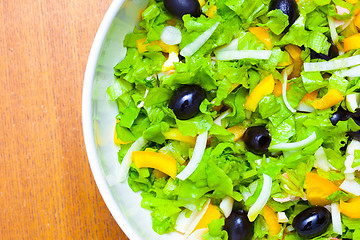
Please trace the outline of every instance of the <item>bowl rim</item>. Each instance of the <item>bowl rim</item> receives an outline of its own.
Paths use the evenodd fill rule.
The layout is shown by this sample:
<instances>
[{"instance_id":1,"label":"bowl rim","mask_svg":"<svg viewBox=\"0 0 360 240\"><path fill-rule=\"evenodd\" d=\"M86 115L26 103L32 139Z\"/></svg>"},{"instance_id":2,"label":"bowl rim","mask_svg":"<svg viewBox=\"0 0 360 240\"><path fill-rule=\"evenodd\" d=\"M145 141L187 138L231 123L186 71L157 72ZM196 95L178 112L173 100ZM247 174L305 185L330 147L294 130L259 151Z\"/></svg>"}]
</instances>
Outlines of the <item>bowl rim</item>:
<instances>
[{"instance_id":1,"label":"bowl rim","mask_svg":"<svg viewBox=\"0 0 360 240\"><path fill-rule=\"evenodd\" d=\"M129 239L134 240L141 240L141 238L127 220L119 208L107 182L98 157L97 155L93 130L92 97L95 72L96 66L105 37L115 17L125 0L114 0L108 9L99 27L94 39L89 55L84 76L82 99L82 122L84 142L90 167L98 189L106 205L116 222Z\"/></svg>"}]
</instances>

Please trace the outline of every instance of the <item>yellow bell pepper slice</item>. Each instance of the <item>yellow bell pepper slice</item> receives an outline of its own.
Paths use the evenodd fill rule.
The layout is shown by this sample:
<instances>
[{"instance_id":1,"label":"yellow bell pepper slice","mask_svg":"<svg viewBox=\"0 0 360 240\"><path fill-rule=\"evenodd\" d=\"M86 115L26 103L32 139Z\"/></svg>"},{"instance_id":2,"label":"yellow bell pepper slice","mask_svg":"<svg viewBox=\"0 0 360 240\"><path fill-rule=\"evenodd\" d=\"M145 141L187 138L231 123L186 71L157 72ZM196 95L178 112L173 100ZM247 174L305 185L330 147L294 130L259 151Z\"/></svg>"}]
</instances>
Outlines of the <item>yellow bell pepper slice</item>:
<instances>
[{"instance_id":1,"label":"yellow bell pepper slice","mask_svg":"<svg viewBox=\"0 0 360 240\"><path fill-rule=\"evenodd\" d=\"M340 204L339 209L340 207L340 212L347 216L347 217L354 218L360 218L360 196L353 198L345 202L342 200L340 200Z\"/></svg>"},{"instance_id":2,"label":"yellow bell pepper slice","mask_svg":"<svg viewBox=\"0 0 360 240\"><path fill-rule=\"evenodd\" d=\"M206 11L205 15L209 17L209 18L213 18L213 17L217 10L217 7L214 5L212 6Z\"/></svg>"},{"instance_id":3,"label":"yellow bell pepper slice","mask_svg":"<svg viewBox=\"0 0 360 240\"><path fill-rule=\"evenodd\" d=\"M148 51L147 47L150 46L157 45L161 48L162 52L170 53L172 52L179 53L179 47L176 45L168 45L161 41L162 40L158 40L148 43L144 43L146 42L146 38L142 38L144 39L138 39L136 42L137 48L140 54Z\"/></svg>"},{"instance_id":4,"label":"yellow bell pepper slice","mask_svg":"<svg viewBox=\"0 0 360 240\"><path fill-rule=\"evenodd\" d=\"M234 134L234 138L233 141L235 142L242 138L242 137L244 134L246 130L246 129L240 126L240 125L237 125L233 126L229 128L227 128L228 131Z\"/></svg>"},{"instance_id":5,"label":"yellow bell pepper slice","mask_svg":"<svg viewBox=\"0 0 360 240\"><path fill-rule=\"evenodd\" d=\"M353 35L349 37L343 39L344 46L344 50L345 52L353 49L357 49L360 48L360 33Z\"/></svg>"},{"instance_id":6,"label":"yellow bell pepper slice","mask_svg":"<svg viewBox=\"0 0 360 240\"><path fill-rule=\"evenodd\" d=\"M156 169L166 174L172 178L175 179L177 172L176 160L173 158L165 154L149 151L136 151L132 153L132 161L135 165L138 168L142 168L147 167Z\"/></svg>"},{"instance_id":7,"label":"yellow bell pepper slice","mask_svg":"<svg viewBox=\"0 0 360 240\"><path fill-rule=\"evenodd\" d=\"M273 44L270 37L269 33L265 28L261 27L249 27L249 31L253 34L263 43L264 43L265 47L265 48L269 50L273 48L274 45Z\"/></svg>"},{"instance_id":8,"label":"yellow bell pepper slice","mask_svg":"<svg viewBox=\"0 0 360 240\"><path fill-rule=\"evenodd\" d=\"M336 89L330 89L322 98L315 101L310 104L316 109L318 109L323 110L331 107L341 102L344 98L340 92Z\"/></svg>"},{"instance_id":9,"label":"yellow bell pepper slice","mask_svg":"<svg viewBox=\"0 0 360 240\"><path fill-rule=\"evenodd\" d=\"M204 0L198 0L199 3L201 8L205 5L206 1Z\"/></svg>"},{"instance_id":10,"label":"yellow bell pepper slice","mask_svg":"<svg viewBox=\"0 0 360 240\"><path fill-rule=\"evenodd\" d=\"M286 53L285 57L286 58L281 61L283 62L279 62L277 66L280 67L285 67L290 65L293 64L293 60L289 53L288 52L284 52L285 55Z\"/></svg>"},{"instance_id":11,"label":"yellow bell pepper slice","mask_svg":"<svg viewBox=\"0 0 360 240\"><path fill-rule=\"evenodd\" d=\"M263 217L264 217L268 227L269 231L269 233L271 237L276 236L280 233L281 229L281 226L279 222L276 214L272 208L266 205L263 208Z\"/></svg>"},{"instance_id":12,"label":"yellow bell pepper slice","mask_svg":"<svg viewBox=\"0 0 360 240\"><path fill-rule=\"evenodd\" d=\"M290 55L293 60L294 66L293 70L289 77L291 78L298 77L301 75L301 68L303 64L303 62L300 56L302 51L301 50L298 46L289 44L291 45L289 45L285 46L285 49Z\"/></svg>"},{"instance_id":13,"label":"yellow bell pepper slice","mask_svg":"<svg viewBox=\"0 0 360 240\"><path fill-rule=\"evenodd\" d=\"M253 112L255 111L261 99L267 95L273 92L275 83L272 74L260 81L260 82L253 90L250 94L246 101L244 106L244 108Z\"/></svg>"},{"instance_id":14,"label":"yellow bell pepper slice","mask_svg":"<svg viewBox=\"0 0 360 240\"><path fill-rule=\"evenodd\" d=\"M119 138L117 134L116 130L115 128L114 135L114 143L118 145L121 145L130 143L132 141L123 141Z\"/></svg>"},{"instance_id":15,"label":"yellow bell pepper slice","mask_svg":"<svg viewBox=\"0 0 360 240\"><path fill-rule=\"evenodd\" d=\"M196 138L194 137L189 136L185 136L181 133L179 129L175 128L171 128L168 132L162 132L162 133L166 139L170 139L179 141L189 143L191 147L194 147L196 142Z\"/></svg>"},{"instance_id":16,"label":"yellow bell pepper slice","mask_svg":"<svg viewBox=\"0 0 360 240\"><path fill-rule=\"evenodd\" d=\"M345 1L354 5L358 3L358 0L347 0Z\"/></svg>"},{"instance_id":17,"label":"yellow bell pepper slice","mask_svg":"<svg viewBox=\"0 0 360 240\"><path fill-rule=\"evenodd\" d=\"M334 183L329 180L322 177L315 173L306 173L306 179L305 177L304 187L306 190L306 197L309 202L313 205L325 206L326 205L331 203L327 198L328 196L337 191L340 190Z\"/></svg>"},{"instance_id":18,"label":"yellow bell pepper slice","mask_svg":"<svg viewBox=\"0 0 360 240\"><path fill-rule=\"evenodd\" d=\"M208 228L208 224L210 224L213 220L218 219L220 219L222 216L221 212L218 209L218 208L210 203L206 211L198 223L193 231L193 232L199 229L206 228Z\"/></svg>"},{"instance_id":19,"label":"yellow bell pepper slice","mask_svg":"<svg viewBox=\"0 0 360 240\"><path fill-rule=\"evenodd\" d=\"M282 82L278 80L276 81L275 82L273 93L276 97L280 97L282 94L282 92L283 84L281 83ZM290 81L289 83L287 83L286 91L287 90L288 90L291 83Z\"/></svg>"}]
</instances>

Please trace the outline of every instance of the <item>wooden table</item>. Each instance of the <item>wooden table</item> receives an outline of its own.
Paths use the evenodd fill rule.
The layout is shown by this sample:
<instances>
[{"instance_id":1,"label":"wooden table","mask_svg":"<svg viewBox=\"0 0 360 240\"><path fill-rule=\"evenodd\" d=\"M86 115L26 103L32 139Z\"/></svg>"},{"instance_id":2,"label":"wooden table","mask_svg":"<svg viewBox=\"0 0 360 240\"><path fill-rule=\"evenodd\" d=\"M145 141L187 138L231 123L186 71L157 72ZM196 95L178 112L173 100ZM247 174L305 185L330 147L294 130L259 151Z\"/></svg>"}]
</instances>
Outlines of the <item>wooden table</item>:
<instances>
[{"instance_id":1,"label":"wooden table","mask_svg":"<svg viewBox=\"0 0 360 240\"><path fill-rule=\"evenodd\" d=\"M127 239L112 217L98 191L89 167L83 140L81 120L81 102L83 77L90 48L98 27L106 11L111 4L111 0L86 1L82 0L46 0L1 0L0 6L0 153L0 239Z\"/></svg>"}]
</instances>

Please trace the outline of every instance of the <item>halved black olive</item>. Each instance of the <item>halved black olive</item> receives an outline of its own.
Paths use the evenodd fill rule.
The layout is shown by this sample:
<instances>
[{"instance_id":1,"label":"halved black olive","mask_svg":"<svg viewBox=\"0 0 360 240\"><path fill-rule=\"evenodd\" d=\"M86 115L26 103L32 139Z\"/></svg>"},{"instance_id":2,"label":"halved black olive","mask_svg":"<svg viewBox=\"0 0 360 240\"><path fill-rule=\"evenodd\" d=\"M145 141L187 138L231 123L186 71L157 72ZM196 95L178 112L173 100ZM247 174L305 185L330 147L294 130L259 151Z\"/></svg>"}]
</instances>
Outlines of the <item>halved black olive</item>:
<instances>
[{"instance_id":1,"label":"halved black olive","mask_svg":"<svg viewBox=\"0 0 360 240\"><path fill-rule=\"evenodd\" d=\"M199 2L196 0L164 0L164 5L168 12L169 12L177 18L180 19L186 14L189 14L194 17L199 17L201 14L201 10Z\"/></svg>"},{"instance_id":2,"label":"halved black olive","mask_svg":"<svg viewBox=\"0 0 360 240\"><path fill-rule=\"evenodd\" d=\"M269 11L271 11L277 9L281 10L282 12L288 16L289 25L288 26L284 31L286 32L299 16L299 9L296 1L294 0L271 0L270 3L269 7Z\"/></svg>"},{"instance_id":3,"label":"halved black olive","mask_svg":"<svg viewBox=\"0 0 360 240\"><path fill-rule=\"evenodd\" d=\"M206 91L201 87L197 85L183 85L174 92L170 100L169 108L172 109L177 118L181 120L184 120L192 118L200 112L199 107L201 103L206 97Z\"/></svg>"},{"instance_id":4,"label":"halved black olive","mask_svg":"<svg viewBox=\"0 0 360 240\"><path fill-rule=\"evenodd\" d=\"M339 52L337 48L334 44L331 44L327 55L315 52L314 50L310 49L310 58L313 59L322 59L328 61L338 56L339 56Z\"/></svg>"},{"instance_id":5,"label":"halved black olive","mask_svg":"<svg viewBox=\"0 0 360 240\"><path fill-rule=\"evenodd\" d=\"M252 127L248 127L244 134L243 139L246 145L250 151L256 154L263 154L267 152L271 141L271 137L269 131L263 126L256 126Z\"/></svg>"},{"instance_id":6,"label":"halved black olive","mask_svg":"<svg viewBox=\"0 0 360 240\"><path fill-rule=\"evenodd\" d=\"M224 227L228 234L228 239L231 240L251 240L253 235L254 235L254 228L253 223L250 222L247 216L247 212L243 210L233 210L229 217L225 219L225 227Z\"/></svg>"},{"instance_id":7,"label":"halved black olive","mask_svg":"<svg viewBox=\"0 0 360 240\"><path fill-rule=\"evenodd\" d=\"M292 224L295 229L300 236L304 238L313 238L321 235L326 232L331 222L331 215L329 211L325 208L320 206L315 206L308 208L298 214L294 219Z\"/></svg>"},{"instance_id":8,"label":"halved black olive","mask_svg":"<svg viewBox=\"0 0 360 240\"><path fill-rule=\"evenodd\" d=\"M351 117L352 113L344 109L340 106L339 107L335 113L334 112L330 119L331 123L335 126L339 121L344 121L348 120Z\"/></svg>"}]
</instances>

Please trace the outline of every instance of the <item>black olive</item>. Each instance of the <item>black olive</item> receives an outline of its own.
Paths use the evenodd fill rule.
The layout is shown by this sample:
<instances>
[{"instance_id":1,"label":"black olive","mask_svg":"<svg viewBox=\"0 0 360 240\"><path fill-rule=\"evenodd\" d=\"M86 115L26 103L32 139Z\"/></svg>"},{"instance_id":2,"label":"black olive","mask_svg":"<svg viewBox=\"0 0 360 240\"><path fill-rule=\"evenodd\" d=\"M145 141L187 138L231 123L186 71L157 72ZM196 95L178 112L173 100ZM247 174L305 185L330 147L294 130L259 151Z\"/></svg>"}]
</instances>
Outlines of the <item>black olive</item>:
<instances>
[{"instance_id":1,"label":"black olive","mask_svg":"<svg viewBox=\"0 0 360 240\"><path fill-rule=\"evenodd\" d=\"M320 206L315 206L308 208L298 214L294 219L292 224L295 229L300 236L304 238L313 238L321 235L326 232L331 222L331 215L329 211L325 208Z\"/></svg>"},{"instance_id":2,"label":"black olive","mask_svg":"<svg viewBox=\"0 0 360 240\"><path fill-rule=\"evenodd\" d=\"M231 240L250 240L254 234L254 228L253 223L250 222L247 216L247 212L243 210L233 210L229 217L225 219L225 227L224 227L228 234L228 239Z\"/></svg>"},{"instance_id":3,"label":"black olive","mask_svg":"<svg viewBox=\"0 0 360 240\"><path fill-rule=\"evenodd\" d=\"M189 14L194 17L199 17L201 14L201 9L198 0L164 0L164 5L168 12L169 12L177 18L180 19L186 14Z\"/></svg>"},{"instance_id":4,"label":"black olive","mask_svg":"<svg viewBox=\"0 0 360 240\"><path fill-rule=\"evenodd\" d=\"M314 50L310 49L310 58L313 59L322 59L328 61L338 56L339 56L339 52L337 48L334 44L331 44L327 55L315 52Z\"/></svg>"},{"instance_id":5,"label":"black olive","mask_svg":"<svg viewBox=\"0 0 360 240\"><path fill-rule=\"evenodd\" d=\"M183 85L174 92L170 100L169 107L174 113L178 119L184 120L192 118L200 112L199 107L201 103L205 98L206 94L205 90L201 87L197 85Z\"/></svg>"},{"instance_id":6,"label":"black olive","mask_svg":"<svg viewBox=\"0 0 360 240\"><path fill-rule=\"evenodd\" d=\"M270 134L267 129L263 126L256 126L252 127L248 127L244 134L243 139L246 145L250 151L256 154L263 154L267 152L271 141L271 138Z\"/></svg>"},{"instance_id":7,"label":"black olive","mask_svg":"<svg viewBox=\"0 0 360 240\"><path fill-rule=\"evenodd\" d=\"M296 1L294 0L271 0L270 3L269 7L269 11L271 11L277 9L281 10L282 12L288 16L289 25L288 26L284 31L286 32L299 16L299 9Z\"/></svg>"},{"instance_id":8,"label":"black olive","mask_svg":"<svg viewBox=\"0 0 360 240\"><path fill-rule=\"evenodd\" d=\"M335 113L334 112L330 119L331 123L335 126L339 121L344 121L348 120L351 116L351 112L348 111L344 109L340 106Z\"/></svg>"},{"instance_id":9,"label":"black olive","mask_svg":"<svg viewBox=\"0 0 360 240\"><path fill-rule=\"evenodd\" d=\"M354 121L354 122L360 126L360 108L356 108L355 112L353 113L351 113L351 117Z\"/></svg>"}]
</instances>

